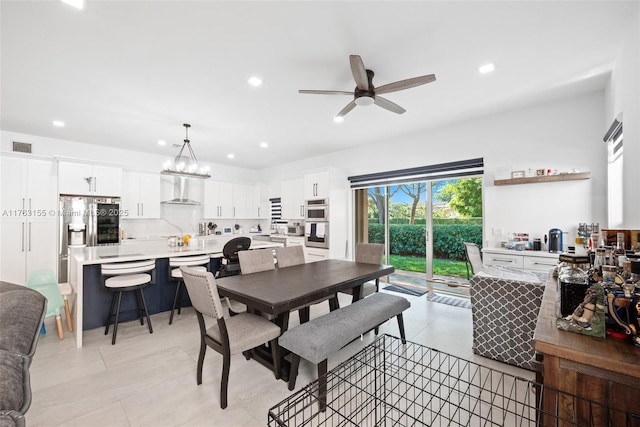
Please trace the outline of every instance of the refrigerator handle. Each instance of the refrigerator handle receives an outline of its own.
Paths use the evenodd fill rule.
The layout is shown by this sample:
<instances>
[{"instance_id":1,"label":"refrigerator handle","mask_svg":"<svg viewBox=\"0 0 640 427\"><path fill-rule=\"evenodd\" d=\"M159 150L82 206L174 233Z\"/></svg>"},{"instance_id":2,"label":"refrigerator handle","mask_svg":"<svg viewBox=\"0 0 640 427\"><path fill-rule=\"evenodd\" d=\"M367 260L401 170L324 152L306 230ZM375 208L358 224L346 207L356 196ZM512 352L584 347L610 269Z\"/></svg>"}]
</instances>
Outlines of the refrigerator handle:
<instances>
[{"instance_id":1,"label":"refrigerator handle","mask_svg":"<svg viewBox=\"0 0 640 427\"><path fill-rule=\"evenodd\" d=\"M22 247L21 251L24 252L25 250L25 222L22 222L22 240L21 238L22 243Z\"/></svg>"},{"instance_id":2,"label":"refrigerator handle","mask_svg":"<svg viewBox=\"0 0 640 427\"><path fill-rule=\"evenodd\" d=\"M28 229L28 251L31 252L31 238L32 234L31 230L32 230L31 224L32 225L30 221Z\"/></svg>"}]
</instances>

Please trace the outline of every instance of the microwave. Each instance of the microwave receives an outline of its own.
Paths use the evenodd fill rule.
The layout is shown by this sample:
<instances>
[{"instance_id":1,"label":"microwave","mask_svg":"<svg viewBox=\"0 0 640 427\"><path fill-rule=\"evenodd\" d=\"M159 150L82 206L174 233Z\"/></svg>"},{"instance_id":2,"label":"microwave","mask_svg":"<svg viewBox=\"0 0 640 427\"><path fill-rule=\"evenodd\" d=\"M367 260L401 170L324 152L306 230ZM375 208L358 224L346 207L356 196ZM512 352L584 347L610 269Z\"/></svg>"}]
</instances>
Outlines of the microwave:
<instances>
[{"instance_id":1,"label":"microwave","mask_svg":"<svg viewBox=\"0 0 640 427\"><path fill-rule=\"evenodd\" d=\"M329 207L327 199L318 199L316 200L308 200L305 205L305 217L307 220L318 221L329 221Z\"/></svg>"}]
</instances>

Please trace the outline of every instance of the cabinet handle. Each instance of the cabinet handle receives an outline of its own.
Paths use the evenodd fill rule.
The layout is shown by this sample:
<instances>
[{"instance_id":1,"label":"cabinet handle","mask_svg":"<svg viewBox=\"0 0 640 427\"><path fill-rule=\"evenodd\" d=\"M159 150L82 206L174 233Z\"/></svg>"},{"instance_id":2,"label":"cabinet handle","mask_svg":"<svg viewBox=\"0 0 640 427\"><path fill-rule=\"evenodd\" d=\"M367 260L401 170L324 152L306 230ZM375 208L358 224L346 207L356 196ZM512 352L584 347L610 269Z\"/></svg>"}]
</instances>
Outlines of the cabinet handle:
<instances>
[{"instance_id":1,"label":"cabinet handle","mask_svg":"<svg viewBox=\"0 0 640 427\"><path fill-rule=\"evenodd\" d=\"M234 205L233 209L233 213L232 215L235 219L236 215L236 209Z\"/></svg>"},{"instance_id":2,"label":"cabinet handle","mask_svg":"<svg viewBox=\"0 0 640 427\"><path fill-rule=\"evenodd\" d=\"M144 203L140 203L141 209L141 216L144 216Z\"/></svg>"},{"instance_id":3,"label":"cabinet handle","mask_svg":"<svg viewBox=\"0 0 640 427\"><path fill-rule=\"evenodd\" d=\"M29 210L33 209L32 208L32 200L33 199L29 198Z\"/></svg>"},{"instance_id":4,"label":"cabinet handle","mask_svg":"<svg viewBox=\"0 0 640 427\"><path fill-rule=\"evenodd\" d=\"M513 260L509 259L503 259L497 258L493 258L493 261L506 262L510 262L508 263L514 262Z\"/></svg>"},{"instance_id":5,"label":"cabinet handle","mask_svg":"<svg viewBox=\"0 0 640 427\"><path fill-rule=\"evenodd\" d=\"M28 236L28 251L31 252L31 234L32 236L31 229L31 223L29 223Z\"/></svg>"},{"instance_id":6,"label":"cabinet handle","mask_svg":"<svg viewBox=\"0 0 640 427\"><path fill-rule=\"evenodd\" d=\"M22 198L22 210L25 210L25 198Z\"/></svg>"},{"instance_id":7,"label":"cabinet handle","mask_svg":"<svg viewBox=\"0 0 640 427\"><path fill-rule=\"evenodd\" d=\"M21 248L21 252L24 252L25 250L25 224L23 221L22 226L22 236L21 241L22 245Z\"/></svg>"},{"instance_id":8,"label":"cabinet handle","mask_svg":"<svg viewBox=\"0 0 640 427\"><path fill-rule=\"evenodd\" d=\"M97 190L97 177L93 177L93 191L96 192Z\"/></svg>"}]
</instances>

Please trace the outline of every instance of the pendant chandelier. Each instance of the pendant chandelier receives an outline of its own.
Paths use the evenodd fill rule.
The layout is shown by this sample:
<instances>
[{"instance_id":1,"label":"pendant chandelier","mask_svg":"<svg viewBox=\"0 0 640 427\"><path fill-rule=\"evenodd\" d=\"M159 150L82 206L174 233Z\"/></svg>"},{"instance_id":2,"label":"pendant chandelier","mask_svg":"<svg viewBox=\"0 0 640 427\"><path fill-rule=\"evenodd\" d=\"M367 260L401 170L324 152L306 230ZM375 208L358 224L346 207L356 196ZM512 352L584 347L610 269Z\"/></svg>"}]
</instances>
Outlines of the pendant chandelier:
<instances>
[{"instance_id":1,"label":"pendant chandelier","mask_svg":"<svg viewBox=\"0 0 640 427\"><path fill-rule=\"evenodd\" d=\"M169 161L165 163L161 174L185 177L204 179L210 178L208 167L199 168L197 159L190 144L190 141L188 137L188 131L191 125L186 123L184 125L186 135L182 147L173 161L174 162ZM185 147L187 151L185 153Z\"/></svg>"}]
</instances>

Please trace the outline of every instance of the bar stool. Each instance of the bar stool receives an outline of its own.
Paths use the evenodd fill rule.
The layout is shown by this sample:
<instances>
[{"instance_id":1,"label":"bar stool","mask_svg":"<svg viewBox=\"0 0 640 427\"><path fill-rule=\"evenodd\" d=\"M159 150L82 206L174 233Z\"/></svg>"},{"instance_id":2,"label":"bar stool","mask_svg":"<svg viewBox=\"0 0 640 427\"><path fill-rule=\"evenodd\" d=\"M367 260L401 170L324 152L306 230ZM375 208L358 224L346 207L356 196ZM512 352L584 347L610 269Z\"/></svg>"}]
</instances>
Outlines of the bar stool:
<instances>
[{"instance_id":1,"label":"bar stool","mask_svg":"<svg viewBox=\"0 0 640 427\"><path fill-rule=\"evenodd\" d=\"M112 300L105 330L105 335L108 334L110 324L114 323L112 342L113 346L116 341L117 330L120 312L121 301L123 292L134 291L136 294L137 312L141 325L144 325L143 313L147 319L149 332L153 334L153 331L142 289L151 283L152 277L149 272L155 269L155 260L138 261L118 263L102 264L102 274L105 278L105 286L109 291L113 292Z\"/></svg>"},{"instance_id":2,"label":"bar stool","mask_svg":"<svg viewBox=\"0 0 640 427\"><path fill-rule=\"evenodd\" d=\"M175 309L178 308L178 314L181 314L181 303L183 279L182 271L180 269L181 266L187 266L197 271L204 272L208 271L207 266L210 262L210 256L205 254L206 255L199 255L175 257L169 258L169 265L171 269L171 277L173 280L177 280L177 285L169 321L170 326L172 323Z\"/></svg>"}]
</instances>

